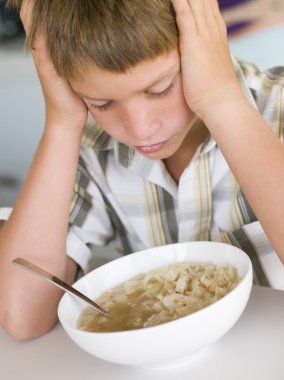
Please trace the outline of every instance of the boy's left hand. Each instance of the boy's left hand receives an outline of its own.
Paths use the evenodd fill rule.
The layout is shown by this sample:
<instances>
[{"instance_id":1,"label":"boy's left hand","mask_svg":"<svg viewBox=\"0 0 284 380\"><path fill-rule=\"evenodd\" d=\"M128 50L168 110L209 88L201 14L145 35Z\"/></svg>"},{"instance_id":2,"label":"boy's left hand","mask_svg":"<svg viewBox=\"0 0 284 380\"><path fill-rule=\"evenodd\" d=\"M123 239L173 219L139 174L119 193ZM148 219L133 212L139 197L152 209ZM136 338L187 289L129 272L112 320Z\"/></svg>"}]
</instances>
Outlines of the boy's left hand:
<instances>
[{"instance_id":1,"label":"boy's left hand","mask_svg":"<svg viewBox=\"0 0 284 380\"><path fill-rule=\"evenodd\" d=\"M228 45L226 25L220 13L217 0L171 0L175 10L177 23L179 31L179 45L180 53L184 96L190 109L198 115L203 120L208 118L212 112L220 111L229 104L234 103L243 96L232 65L231 57Z\"/></svg>"}]
</instances>

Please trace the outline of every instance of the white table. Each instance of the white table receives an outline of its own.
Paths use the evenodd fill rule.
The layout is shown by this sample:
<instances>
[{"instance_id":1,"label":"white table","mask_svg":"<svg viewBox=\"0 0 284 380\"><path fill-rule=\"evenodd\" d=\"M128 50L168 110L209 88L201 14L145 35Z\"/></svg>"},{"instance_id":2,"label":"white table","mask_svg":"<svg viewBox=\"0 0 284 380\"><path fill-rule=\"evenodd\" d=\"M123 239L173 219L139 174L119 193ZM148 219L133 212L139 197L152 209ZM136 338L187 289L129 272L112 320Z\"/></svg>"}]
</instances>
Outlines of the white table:
<instances>
[{"instance_id":1,"label":"white table","mask_svg":"<svg viewBox=\"0 0 284 380\"><path fill-rule=\"evenodd\" d=\"M34 380L113 380L171 380L194 380L198 379L215 380L279 380L284 378L284 292L260 287L254 287L248 304L242 316L233 328L201 357L187 367L178 370L166 372L153 372L131 367L116 365L97 359L80 349L72 342L59 325L52 331L43 337L27 342L15 341L0 329L0 378L4 380Z\"/></svg>"}]
</instances>

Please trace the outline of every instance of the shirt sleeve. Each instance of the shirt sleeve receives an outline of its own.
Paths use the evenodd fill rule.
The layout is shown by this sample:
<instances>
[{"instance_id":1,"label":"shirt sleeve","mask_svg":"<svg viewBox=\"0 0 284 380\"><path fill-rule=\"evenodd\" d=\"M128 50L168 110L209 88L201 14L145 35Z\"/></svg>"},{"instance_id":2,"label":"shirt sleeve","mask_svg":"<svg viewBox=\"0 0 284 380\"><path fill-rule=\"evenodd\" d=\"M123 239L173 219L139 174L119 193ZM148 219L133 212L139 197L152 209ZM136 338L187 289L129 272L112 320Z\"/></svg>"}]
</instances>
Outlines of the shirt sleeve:
<instances>
[{"instance_id":1,"label":"shirt sleeve","mask_svg":"<svg viewBox=\"0 0 284 380\"><path fill-rule=\"evenodd\" d=\"M69 226L66 243L66 252L68 256L74 260L86 274L89 270L93 257L92 246L103 246L107 245L109 241L113 240L114 231L102 196L98 188L81 162L78 166L76 178L70 210L69 221ZM8 220L13 208L0 208L0 221Z\"/></svg>"},{"instance_id":2,"label":"shirt sleeve","mask_svg":"<svg viewBox=\"0 0 284 380\"><path fill-rule=\"evenodd\" d=\"M254 99L258 111L263 117L274 132L283 143L284 141L284 66L274 67L262 71L258 66L238 59L238 63L244 76L247 85Z\"/></svg>"},{"instance_id":3,"label":"shirt sleeve","mask_svg":"<svg viewBox=\"0 0 284 380\"><path fill-rule=\"evenodd\" d=\"M233 231L219 231L219 235L222 241L236 246L245 251L250 258L253 266L254 274L254 284L262 286L269 286L276 289L284 290L284 266L276 253L270 243L259 221L254 221L243 226Z\"/></svg>"},{"instance_id":4,"label":"shirt sleeve","mask_svg":"<svg viewBox=\"0 0 284 380\"><path fill-rule=\"evenodd\" d=\"M243 225L231 231L220 230L220 234L222 241L238 246L248 254L253 264L254 270L254 282L263 286L270 286L274 288L284 290L284 266L271 245L259 221L253 216L253 212L245 199L240 193L237 199L238 207L244 219ZM238 76L244 88L247 87L253 98L256 108L266 121L269 126L283 144L284 140L284 67L278 67L262 70L257 66L241 60L237 60L237 65L239 65Z\"/></svg>"},{"instance_id":5,"label":"shirt sleeve","mask_svg":"<svg viewBox=\"0 0 284 380\"><path fill-rule=\"evenodd\" d=\"M254 97L258 110L262 115L270 127L283 144L284 141L284 67L275 67L264 70L261 70L256 66L243 63L243 67L247 76L248 84ZM244 226L243 230L248 237L255 249L259 261L271 286L277 289L284 289L284 266L272 247L263 230L260 222L255 222L248 225Z\"/></svg>"},{"instance_id":6,"label":"shirt sleeve","mask_svg":"<svg viewBox=\"0 0 284 380\"><path fill-rule=\"evenodd\" d=\"M76 178L70 210L69 223L69 227L67 239L67 253L81 268L84 272L88 271L90 262L92 261L92 246L106 246L109 241L113 240L114 232L112 224L109 217L108 211L100 190L86 167L84 161L80 159L77 170Z\"/></svg>"},{"instance_id":7,"label":"shirt sleeve","mask_svg":"<svg viewBox=\"0 0 284 380\"><path fill-rule=\"evenodd\" d=\"M281 261L279 257L274 250L269 241L259 221L244 226L243 229L244 234L248 237L248 239L251 243L256 253L256 258L252 257L252 261L258 260L269 283L272 288L283 290L284 288L284 266Z\"/></svg>"},{"instance_id":8,"label":"shirt sleeve","mask_svg":"<svg viewBox=\"0 0 284 380\"><path fill-rule=\"evenodd\" d=\"M12 208L0 208L0 220L5 221L8 219L12 211Z\"/></svg>"},{"instance_id":9,"label":"shirt sleeve","mask_svg":"<svg viewBox=\"0 0 284 380\"><path fill-rule=\"evenodd\" d=\"M253 64L240 60L237 61L246 85L251 93L258 111L263 117L271 129L275 133L282 143L284 142L284 67L275 67L264 70ZM223 239L236 245L248 253L253 264L254 270L254 282L265 286L269 285L274 288L284 290L284 266L271 245L259 221L252 219L250 223L246 223L240 228L234 231L228 232L223 232Z\"/></svg>"}]
</instances>

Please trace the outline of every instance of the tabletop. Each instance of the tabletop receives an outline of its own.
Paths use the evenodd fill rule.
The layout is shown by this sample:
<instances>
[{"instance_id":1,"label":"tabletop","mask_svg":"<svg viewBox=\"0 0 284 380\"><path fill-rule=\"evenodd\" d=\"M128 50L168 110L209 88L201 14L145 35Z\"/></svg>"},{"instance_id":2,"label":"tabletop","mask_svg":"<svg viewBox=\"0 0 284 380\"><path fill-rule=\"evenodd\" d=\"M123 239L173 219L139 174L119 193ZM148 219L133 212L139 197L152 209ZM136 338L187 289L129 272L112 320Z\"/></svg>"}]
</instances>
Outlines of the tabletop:
<instances>
[{"instance_id":1,"label":"tabletop","mask_svg":"<svg viewBox=\"0 0 284 380\"><path fill-rule=\"evenodd\" d=\"M233 380L265 380L269 379L278 380L283 379L284 371L284 291L275 290L258 286L254 286L247 306L243 314L230 331L206 351L203 356L185 367L173 371L163 372L145 370L138 368L113 364L96 358L82 350L74 343L70 339L59 324L49 333L42 337L29 341L23 342L12 339L5 331L0 329L0 375L2 379L17 380L15 379L28 380L38 379L43 380L76 380L80 379L89 380L155 380L167 380L171 379L182 380L188 379Z\"/></svg>"}]
</instances>

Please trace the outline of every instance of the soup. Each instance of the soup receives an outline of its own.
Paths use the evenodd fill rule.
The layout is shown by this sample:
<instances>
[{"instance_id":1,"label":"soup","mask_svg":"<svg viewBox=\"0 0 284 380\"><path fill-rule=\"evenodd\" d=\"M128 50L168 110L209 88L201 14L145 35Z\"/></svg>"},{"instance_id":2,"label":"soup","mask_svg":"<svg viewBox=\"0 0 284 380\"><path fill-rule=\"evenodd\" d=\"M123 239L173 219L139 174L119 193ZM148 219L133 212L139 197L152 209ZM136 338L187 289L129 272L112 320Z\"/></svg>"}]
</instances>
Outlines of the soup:
<instances>
[{"instance_id":1,"label":"soup","mask_svg":"<svg viewBox=\"0 0 284 380\"><path fill-rule=\"evenodd\" d=\"M96 302L109 311L110 317L103 316L90 306L84 309L77 325L80 330L95 332L111 332L145 328L171 321L190 314L203 308L215 302L231 291L240 281L237 269L232 266L221 266L210 264L201 264L179 263L141 274L109 290L103 292Z\"/></svg>"}]
</instances>

